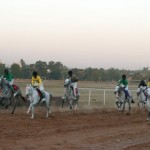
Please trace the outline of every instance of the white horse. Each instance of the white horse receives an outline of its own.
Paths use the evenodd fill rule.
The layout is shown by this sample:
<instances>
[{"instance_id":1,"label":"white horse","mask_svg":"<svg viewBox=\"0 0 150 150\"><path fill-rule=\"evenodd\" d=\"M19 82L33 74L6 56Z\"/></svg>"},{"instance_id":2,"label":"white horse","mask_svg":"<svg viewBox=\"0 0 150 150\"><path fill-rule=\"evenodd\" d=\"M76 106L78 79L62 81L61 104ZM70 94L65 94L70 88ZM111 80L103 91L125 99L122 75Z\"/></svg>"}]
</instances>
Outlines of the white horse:
<instances>
[{"instance_id":1,"label":"white horse","mask_svg":"<svg viewBox=\"0 0 150 150\"><path fill-rule=\"evenodd\" d=\"M0 107L8 108L8 106L12 105L14 107L12 113L13 114L16 108L18 100L22 99L25 103L26 101L26 100L24 96L23 96L19 86L18 86L14 84L12 86L12 88L11 88L8 82L5 78L1 77L0 80L0 86L1 94L0 98L1 96L0 101ZM15 97L13 93L14 92L15 91L16 93ZM13 87L14 89L14 91L12 89Z\"/></svg>"},{"instance_id":2,"label":"white horse","mask_svg":"<svg viewBox=\"0 0 150 150\"><path fill-rule=\"evenodd\" d=\"M126 96L125 90L123 85L118 85L120 86L116 86L115 89L114 93L116 96L116 104L119 110L121 110L123 112L125 109L125 104L128 103L128 110L130 114L131 107L131 103L132 97L130 92L128 96Z\"/></svg>"},{"instance_id":3,"label":"white horse","mask_svg":"<svg viewBox=\"0 0 150 150\"><path fill-rule=\"evenodd\" d=\"M74 109L72 108L77 109L78 105L79 95L79 90L80 89L76 88L76 100L73 92L73 87L71 85L71 80L70 79L66 79L64 83L65 90L64 97L62 97L62 109L64 105L65 100L66 101L69 100L70 108L70 109Z\"/></svg>"},{"instance_id":4,"label":"white horse","mask_svg":"<svg viewBox=\"0 0 150 150\"><path fill-rule=\"evenodd\" d=\"M40 102L40 96L37 90L32 86L30 85L26 87L26 91L25 93L28 99L29 101L30 99L30 105L27 111L27 115L28 114L30 113L30 109L31 111L31 115L32 113L31 118L32 120L34 117L34 106ZM50 106L50 102L51 94L49 92L45 91L43 91L45 95L45 102L47 110L46 116L48 119L49 113L51 113Z\"/></svg>"},{"instance_id":5,"label":"white horse","mask_svg":"<svg viewBox=\"0 0 150 150\"><path fill-rule=\"evenodd\" d=\"M137 93L137 97L139 101L138 100L138 104L139 108L140 108L144 107L145 109L145 106L147 102L146 103L147 95L147 87L145 86L140 86L139 88L138 86Z\"/></svg>"},{"instance_id":6,"label":"white horse","mask_svg":"<svg viewBox=\"0 0 150 150\"><path fill-rule=\"evenodd\" d=\"M147 88L147 95L148 93L147 98L147 104L146 102L148 111L147 120L150 121L150 88Z\"/></svg>"}]
</instances>

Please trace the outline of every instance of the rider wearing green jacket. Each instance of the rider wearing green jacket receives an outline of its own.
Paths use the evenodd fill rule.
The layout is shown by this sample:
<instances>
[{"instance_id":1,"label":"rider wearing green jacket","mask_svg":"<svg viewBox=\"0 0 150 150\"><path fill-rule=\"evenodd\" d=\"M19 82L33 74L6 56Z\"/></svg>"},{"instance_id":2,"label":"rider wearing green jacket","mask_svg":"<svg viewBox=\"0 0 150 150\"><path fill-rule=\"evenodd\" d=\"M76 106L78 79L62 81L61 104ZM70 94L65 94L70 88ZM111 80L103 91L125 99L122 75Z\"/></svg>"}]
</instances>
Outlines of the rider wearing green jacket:
<instances>
[{"instance_id":1,"label":"rider wearing green jacket","mask_svg":"<svg viewBox=\"0 0 150 150\"><path fill-rule=\"evenodd\" d=\"M5 78L8 82L12 82L13 78L14 79L12 74L7 70L9 69L5 69L4 72L3 78Z\"/></svg>"},{"instance_id":2,"label":"rider wearing green jacket","mask_svg":"<svg viewBox=\"0 0 150 150\"><path fill-rule=\"evenodd\" d=\"M17 94L12 85L13 85L14 79L13 75L11 74L7 68L4 70L4 73L3 78L5 78L8 83L8 85L11 89L14 94L15 97Z\"/></svg>"},{"instance_id":3,"label":"rider wearing green jacket","mask_svg":"<svg viewBox=\"0 0 150 150\"><path fill-rule=\"evenodd\" d=\"M124 91L126 95L126 99L129 95L130 98L131 96L128 90L128 80L126 79L126 75L122 75L122 79L120 80L119 81L118 85L123 85L124 87ZM131 102L134 103L133 99L132 98Z\"/></svg>"}]
</instances>

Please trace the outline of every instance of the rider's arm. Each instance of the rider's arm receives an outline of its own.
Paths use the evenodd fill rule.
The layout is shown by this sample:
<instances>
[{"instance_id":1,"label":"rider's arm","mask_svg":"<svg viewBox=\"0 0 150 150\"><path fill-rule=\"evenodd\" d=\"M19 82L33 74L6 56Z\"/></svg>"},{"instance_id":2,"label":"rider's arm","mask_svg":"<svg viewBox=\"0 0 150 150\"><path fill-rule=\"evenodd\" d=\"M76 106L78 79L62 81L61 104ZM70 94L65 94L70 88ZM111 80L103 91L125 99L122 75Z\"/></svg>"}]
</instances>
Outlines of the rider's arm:
<instances>
[{"instance_id":1,"label":"rider's arm","mask_svg":"<svg viewBox=\"0 0 150 150\"><path fill-rule=\"evenodd\" d=\"M39 87L41 85L42 81L40 77L40 76L35 77L37 78L32 77L32 86L36 86Z\"/></svg>"},{"instance_id":2,"label":"rider's arm","mask_svg":"<svg viewBox=\"0 0 150 150\"><path fill-rule=\"evenodd\" d=\"M72 82L78 82L78 78L76 76L72 76L71 81Z\"/></svg>"}]
</instances>

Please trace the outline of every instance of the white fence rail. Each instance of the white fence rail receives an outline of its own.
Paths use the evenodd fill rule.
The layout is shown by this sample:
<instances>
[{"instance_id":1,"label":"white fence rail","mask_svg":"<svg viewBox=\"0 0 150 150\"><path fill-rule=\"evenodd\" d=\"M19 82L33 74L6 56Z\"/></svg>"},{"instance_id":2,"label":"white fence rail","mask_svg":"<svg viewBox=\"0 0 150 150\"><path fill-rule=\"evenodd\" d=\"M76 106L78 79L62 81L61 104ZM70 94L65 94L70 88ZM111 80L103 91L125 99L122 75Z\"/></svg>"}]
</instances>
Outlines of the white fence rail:
<instances>
[{"instance_id":1,"label":"white fence rail","mask_svg":"<svg viewBox=\"0 0 150 150\"><path fill-rule=\"evenodd\" d=\"M112 98L116 99L115 98L113 91L114 93L114 89L104 89L90 88L79 88L81 95L82 98L82 93L83 91L87 91L88 93L88 105L92 104L91 103L91 98L92 92L96 91L100 91L102 93L99 95L103 95L103 105L106 105L107 99L106 97L108 92L110 93L111 91L111 93L114 97ZM136 90L130 90L132 94L133 97L137 96L135 94ZM102 99L102 97L99 97L99 99Z\"/></svg>"}]
</instances>

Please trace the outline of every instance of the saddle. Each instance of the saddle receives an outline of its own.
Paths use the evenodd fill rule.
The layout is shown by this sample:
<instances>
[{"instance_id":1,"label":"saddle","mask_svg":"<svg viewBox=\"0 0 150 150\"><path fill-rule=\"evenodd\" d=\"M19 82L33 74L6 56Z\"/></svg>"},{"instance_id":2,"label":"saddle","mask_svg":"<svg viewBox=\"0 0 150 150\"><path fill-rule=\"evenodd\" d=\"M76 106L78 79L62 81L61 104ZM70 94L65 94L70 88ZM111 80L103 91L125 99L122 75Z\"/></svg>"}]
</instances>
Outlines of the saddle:
<instances>
[{"instance_id":1,"label":"saddle","mask_svg":"<svg viewBox=\"0 0 150 150\"><path fill-rule=\"evenodd\" d=\"M38 93L38 95L39 95L41 99L45 98L44 93L40 90L38 88L36 89Z\"/></svg>"},{"instance_id":2,"label":"saddle","mask_svg":"<svg viewBox=\"0 0 150 150\"><path fill-rule=\"evenodd\" d=\"M20 88L16 85L14 84L11 86L13 87L15 91L16 91Z\"/></svg>"}]
</instances>

